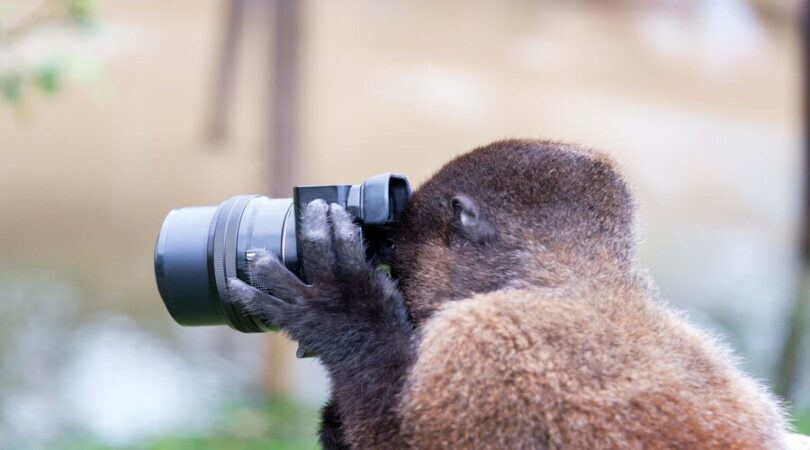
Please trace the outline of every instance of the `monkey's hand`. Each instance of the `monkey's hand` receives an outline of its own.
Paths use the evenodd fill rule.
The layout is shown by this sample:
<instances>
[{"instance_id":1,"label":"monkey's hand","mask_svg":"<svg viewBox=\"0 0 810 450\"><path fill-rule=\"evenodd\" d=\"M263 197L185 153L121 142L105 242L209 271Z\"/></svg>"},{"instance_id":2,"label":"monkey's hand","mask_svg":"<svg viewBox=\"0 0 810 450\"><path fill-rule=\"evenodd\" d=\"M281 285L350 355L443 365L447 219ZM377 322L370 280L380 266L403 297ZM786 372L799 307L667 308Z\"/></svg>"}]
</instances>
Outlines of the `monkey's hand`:
<instances>
[{"instance_id":1,"label":"monkey's hand","mask_svg":"<svg viewBox=\"0 0 810 450\"><path fill-rule=\"evenodd\" d=\"M307 205L303 213L300 233L303 269L310 284L305 284L268 251L257 251L249 261L247 270L251 280L263 289L257 289L237 279L229 279L229 296L244 309L272 326L279 326L307 350L315 353L327 369L332 380L332 393L346 443L358 448L403 448L395 406L407 371L414 359L411 336L413 328L408 318L401 293L386 273L374 270L367 260L360 230L352 221L350 214L340 206L317 200Z\"/></svg>"},{"instance_id":2,"label":"monkey's hand","mask_svg":"<svg viewBox=\"0 0 810 450\"><path fill-rule=\"evenodd\" d=\"M412 328L407 316L402 297L394 282L386 273L374 270L366 259L365 249L359 227L353 223L350 213L337 204L327 205L323 200L315 200L304 208L300 232L303 270L311 284L305 284L285 267L272 253L262 250L251 251L247 271L252 281L264 289L259 290L237 279L231 279L228 283L230 298L246 311L268 324L282 328L305 349L318 355L330 371L346 370L356 373L364 359L380 352L388 352L409 343L389 341L408 339Z\"/></svg>"}]
</instances>

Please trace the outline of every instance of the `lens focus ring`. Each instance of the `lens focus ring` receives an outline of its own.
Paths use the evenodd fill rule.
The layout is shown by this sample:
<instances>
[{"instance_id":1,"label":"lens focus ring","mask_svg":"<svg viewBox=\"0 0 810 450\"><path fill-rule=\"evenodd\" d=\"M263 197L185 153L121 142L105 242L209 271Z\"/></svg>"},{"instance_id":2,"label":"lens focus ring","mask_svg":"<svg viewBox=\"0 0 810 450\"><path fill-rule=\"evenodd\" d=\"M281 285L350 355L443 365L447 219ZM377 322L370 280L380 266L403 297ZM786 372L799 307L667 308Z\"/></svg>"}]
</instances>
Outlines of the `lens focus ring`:
<instances>
[{"instance_id":1,"label":"lens focus ring","mask_svg":"<svg viewBox=\"0 0 810 450\"><path fill-rule=\"evenodd\" d=\"M213 275L213 282L220 299L219 305L223 316L232 327L242 332L255 332L262 331L248 316L237 311L233 303L228 300L227 285L227 279L237 277L236 262L236 251L238 230L242 215L249 202L257 196L251 195L235 196L221 204L217 212L215 221L212 223L213 233L209 249L211 256L210 260L213 267L210 273Z\"/></svg>"}]
</instances>

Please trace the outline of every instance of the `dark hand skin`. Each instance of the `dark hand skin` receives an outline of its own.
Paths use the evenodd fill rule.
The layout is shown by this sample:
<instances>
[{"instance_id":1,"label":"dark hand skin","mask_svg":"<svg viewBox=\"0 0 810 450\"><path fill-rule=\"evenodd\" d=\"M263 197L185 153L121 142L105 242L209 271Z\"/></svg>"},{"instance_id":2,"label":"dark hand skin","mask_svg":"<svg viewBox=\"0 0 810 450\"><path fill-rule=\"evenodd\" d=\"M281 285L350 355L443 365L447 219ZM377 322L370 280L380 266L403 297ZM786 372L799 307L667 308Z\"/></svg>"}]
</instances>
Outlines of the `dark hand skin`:
<instances>
[{"instance_id":1,"label":"dark hand skin","mask_svg":"<svg viewBox=\"0 0 810 450\"><path fill-rule=\"evenodd\" d=\"M395 283L385 272L375 271L368 262L360 230L348 212L338 205L316 200L307 205L303 213L300 233L303 271L309 284L305 284L271 253L257 249L248 264L248 274L270 293L261 291L238 279L229 279L228 284L231 299L246 311L270 325L279 327L308 351L315 353L327 369L332 382L332 398L323 411L321 430L321 442L324 448L350 448L349 443L358 448L402 448L406 445L400 441L400 422L394 410L407 370L414 360L413 326L409 320L402 296Z\"/></svg>"}]
</instances>

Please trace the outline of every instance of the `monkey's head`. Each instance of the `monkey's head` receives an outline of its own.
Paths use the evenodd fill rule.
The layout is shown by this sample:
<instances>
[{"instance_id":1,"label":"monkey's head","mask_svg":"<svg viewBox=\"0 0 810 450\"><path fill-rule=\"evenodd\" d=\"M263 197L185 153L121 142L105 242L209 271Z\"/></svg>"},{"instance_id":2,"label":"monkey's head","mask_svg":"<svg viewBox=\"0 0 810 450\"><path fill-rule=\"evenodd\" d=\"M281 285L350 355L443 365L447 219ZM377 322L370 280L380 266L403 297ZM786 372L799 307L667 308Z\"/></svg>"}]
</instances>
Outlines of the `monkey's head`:
<instances>
[{"instance_id":1,"label":"monkey's head","mask_svg":"<svg viewBox=\"0 0 810 450\"><path fill-rule=\"evenodd\" d=\"M568 145L544 141L506 140L478 148L451 161L417 189L394 234L393 267L413 319L418 323L428 317L445 301L459 299L509 286L553 286L583 279L598 279L629 273L634 257L633 216L635 206L624 182L607 156Z\"/></svg>"}]
</instances>

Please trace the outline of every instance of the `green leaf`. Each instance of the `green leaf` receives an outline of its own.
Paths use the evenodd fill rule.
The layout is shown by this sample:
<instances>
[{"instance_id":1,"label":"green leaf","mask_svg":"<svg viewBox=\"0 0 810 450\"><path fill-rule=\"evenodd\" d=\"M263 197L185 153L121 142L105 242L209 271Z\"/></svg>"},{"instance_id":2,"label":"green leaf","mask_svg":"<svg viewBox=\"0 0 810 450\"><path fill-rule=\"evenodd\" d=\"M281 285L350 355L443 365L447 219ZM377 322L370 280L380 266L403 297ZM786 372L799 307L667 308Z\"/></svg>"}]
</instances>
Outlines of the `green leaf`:
<instances>
[{"instance_id":1,"label":"green leaf","mask_svg":"<svg viewBox=\"0 0 810 450\"><path fill-rule=\"evenodd\" d=\"M12 74L6 74L0 75L0 89L4 98L11 103L16 103L21 99L23 79L21 75L14 73Z\"/></svg>"},{"instance_id":2,"label":"green leaf","mask_svg":"<svg viewBox=\"0 0 810 450\"><path fill-rule=\"evenodd\" d=\"M95 15L96 7L96 0L69 0L69 14L71 19L75 22L81 25L86 25L90 23Z\"/></svg>"},{"instance_id":3,"label":"green leaf","mask_svg":"<svg viewBox=\"0 0 810 450\"><path fill-rule=\"evenodd\" d=\"M61 86L61 72L60 67L56 64L51 63L43 66L36 71L33 78L35 83L47 94L52 94L58 91Z\"/></svg>"}]
</instances>

